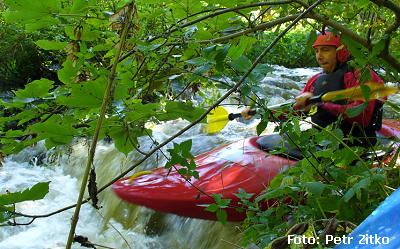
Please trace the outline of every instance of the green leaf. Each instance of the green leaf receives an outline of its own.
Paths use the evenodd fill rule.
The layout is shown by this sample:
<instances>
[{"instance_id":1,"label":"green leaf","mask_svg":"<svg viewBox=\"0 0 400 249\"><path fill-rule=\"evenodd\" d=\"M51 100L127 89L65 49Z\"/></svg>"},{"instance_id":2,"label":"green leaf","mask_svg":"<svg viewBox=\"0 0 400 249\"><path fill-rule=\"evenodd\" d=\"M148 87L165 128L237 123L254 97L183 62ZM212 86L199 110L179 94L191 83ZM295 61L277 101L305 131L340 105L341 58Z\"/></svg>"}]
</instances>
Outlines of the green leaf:
<instances>
[{"instance_id":1,"label":"green leaf","mask_svg":"<svg viewBox=\"0 0 400 249\"><path fill-rule=\"evenodd\" d=\"M110 44L96 44L98 45L94 46L92 50L95 52L102 51L108 51L112 49L112 45Z\"/></svg>"},{"instance_id":2,"label":"green leaf","mask_svg":"<svg viewBox=\"0 0 400 249\"><path fill-rule=\"evenodd\" d=\"M383 174L374 174L372 177L372 182L379 183L384 183L386 179L386 176Z\"/></svg>"},{"instance_id":3,"label":"green leaf","mask_svg":"<svg viewBox=\"0 0 400 249\"><path fill-rule=\"evenodd\" d=\"M257 134L258 137L267 127L269 122L267 121L269 120L263 120L265 119L261 120L259 124L258 124L256 128Z\"/></svg>"},{"instance_id":4,"label":"green leaf","mask_svg":"<svg viewBox=\"0 0 400 249\"><path fill-rule=\"evenodd\" d=\"M273 72L273 69L270 65L266 64L256 64L258 65L254 68L253 73L257 74L257 76L261 78L265 77L266 74ZM257 86L258 88L258 85Z\"/></svg>"},{"instance_id":5,"label":"green leaf","mask_svg":"<svg viewBox=\"0 0 400 249\"><path fill-rule=\"evenodd\" d=\"M351 165L352 162L357 159L355 156L355 154L359 154L361 153L357 151L353 151L353 149L351 148L346 148L348 147L344 148L339 151L337 151L338 153L333 154L333 157L337 166L347 166Z\"/></svg>"},{"instance_id":6,"label":"green leaf","mask_svg":"<svg viewBox=\"0 0 400 249\"><path fill-rule=\"evenodd\" d=\"M160 114L157 118L161 121L178 119L179 118L185 119L191 122L195 121L197 119L204 113L204 109L195 107L192 106L192 103L174 102L170 101L166 103L165 109L166 113L164 114ZM205 123L205 120L201 121Z\"/></svg>"},{"instance_id":7,"label":"green leaf","mask_svg":"<svg viewBox=\"0 0 400 249\"><path fill-rule=\"evenodd\" d=\"M366 0L355 0L354 4L355 3L359 8L366 8L370 3L370 1Z\"/></svg>"},{"instance_id":8,"label":"green leaf","mask_svg":"<svg viewBox=\"0 0 400 249\"><path fill-rule=\"evenodd\" d=\"M363 103L354 107L352 107L346 110L346 113L349 118L353 118L361 114L368 105L368 103L366 102Z\"/></svg>"},{"instance_id":9,"label":"green leaf","mask_svg":"<svg viewBox=\"0 0 400 249\"><path fill-rule=\"evenodd\" d=\"M85 12L87 10L88 6L93 6L97 3L96 2L95 0L74 0L69 13L73 14L77 14Z\"/></svg>"},{"instance_id":10,"label":"green leaf","mask_svg":"<svg viewBox=\"0 0 400 249\"><path fill-rule=\"evenodd\" d=\"M24 123L29 121L38 116L38 114L36 110L29 109L24 111L23 111L17 114L15 117L16 120L19 120L18 125L20 125L24 124ZM20 135L22 135L21 133Z\"/></svg>"},{"instance_id":11,"label":"green leaf","mask_svg":"<svg viewBox=\"0 0 400 249\"><path fill-rule=\"evenodd\" d=\"M233 60L237 60L246 50L247 49L251 48L253 44L257 41L257 39L253 37L243 36L240 39L239 44L236 46L231 46L228 52L228 56Z\"/></svg>"},{"instance_id":12,"label":"green leaf","mask_svg":"<svg viewBox=\"0 0 400 249\"><path fill-rule=\"evenodd\" d=\"M79 84L71 84L71 94L68 96L61 96L56 99L61 104L67 105L71 107L90 108L99 108L101 105L106 87L107 81L107 77L101 77L93 81L89 81Z\"/></svg>"},{"instance_id":13,"label":"green leaf","mask_svg":"<svg viewBox=\"0 0 400 249\"><path fill-rule=\"evenodd\" d=\"M221 222L221 223L226 224L227 220L227 212L223 209L227 208L231 200L229 199L222 199L222 196L219 194L212 194L212 196L215 202L214 204L211 204L207 206L206 211L212 212L216 212L217 219Z\"/></svg>"},{"instance_id":14,"label":"green leaf","mask_svg":"<svg viewBox=\"0 0 400 249\"><path fill-rule=\"evenodd\" d=\"M368 62L368 60L365 54L364 55L364 50L359 43L358 43L354 41L348 36L344 34L342 34L341 37L342 41L347 45L351 53L359 63L362 66L366 65Z\"/></svg>"},{"instance_id":15,"label":"green leaf","mask_svg":"<svg viewBox=\"0 0 400 249\"><path fill-rule=\"evenodd\" d=\"M219 221L223 224L226 224L227 222L227 213L226 211L222 209L218 209L216 212L216 214L218 221Z\"/></svg>"},{"instance_id":16,"label":"green leaf","mask_svg":"<svg viewBox=\"0 0 400 249\"><path fill-rule=\"evenodd\" d=\"M134 149L134 145L137 145L137 138L133 139L130 135L128 131L122 127L118 126L119 127L114 127L110 129L109 134L110 136L113 140L116 147L119 151L123 153L127 156L129 152L130 152Z\"/></svg>"},{"instance_id":17,"label":"green leaf","mask_svg":"<svg viewBox=\"0 0 400 249\"><path fill-rule=\"evenodd\" d=\"M202 52L203 58L207 59L208 60L214 60L214 59L217 54L217 47L219 46L215 45L213 45L203 48Z\"/></svg>"},{"instance_id":18,"label":"green leaf","mask_svg":"<svg viewBox=\"0 0 400 249\"><path fill-rule=\"evenodd\" d=\"M205 210L211 212L216 212L219 208L220 207L216 204L210 204L210 206L209 204Z\"/></svg>"},{"instance_id":19,"label":"green leaf","mask_svg":"<svg viewBox=\"0 0 400 249\"><path fill-rule=\"evenodd\" d=\"M57 73L59 80L65 84L71 84L75 82L76 80L77 75L81 67L81 63L80 62L76 63L73 63L71 59L67 59L63 64L63 68L58 71Z\"/></svg>"},{"instance_id":20,"label":"green leaf","mask_svg":"<svg viewBox=\"0 0 400 249\"><path fill-rule=\"evenodd\" d=\"M194 160L194 156L192 155L190 151L192 146L192 141L190 140L186 140L188 141L185 141L180 144L174 143L174 147L171 149L166 150L169 152L171 156L170 160L166 163L165 167L170 168L175 165L179 165L183 167L177 171L182 174L183 174L197 178L199 177L199 173L196 170L196 165Z\"/></svg>"},{"instance_id":21,"label":"green leaf","mask_svg":"<svg viewBox=\"0 0 400 249\"><path fill-rule=\"evenodd\" d=\"M132 81L128 82L125 82L121 81L116 84L114 94L114 99L112 100L116 101L125 99L129 98L129 89L133 87L133 83Z\"/></svg>"},{"instance_id":22,"label":"green leaf","mask_svg":"<svg viewBox=\"0 0 400 249\"><path fill-rule=\"evenodd\" d=\"M54 115L44 122L38 123L33 124L30 128L31 131L39 134L41 139L46 139L46 147L49 148L70 143L77 132L71 125L75 122L71 117L65 116L62 117L57 115Z\"/></svg>"},{"instance_id":23,"label":"green leaf","mask_svg":"<svg viewBox=\"0 0 400 249\"><path fill-rule=\"evenodd\" d=\"M216 199L217 203L217 205L221 208L227 208L229 204L231 201L230 199L222 199L221 196L218 200L218 198Z\"/></svg>"},{"instance_id":24,"label":"green leaf","mask_svg":"<svg viewBox=\"0 0 400 249\"><path fill-rule=\"evenodd\" d=\"M306 182L301 184L306 187L307 191L308 191L313 195L316 197L320 197L323 192L327 187L332 187L320 182Z\"/></svg>"},{"instance_id":25,"label":"green leaf","mask_svg":"<svg viewBox=\"0 0 400 249\"><path fill-rule=\"evenodd\" d=\"M377 56L381 53L384 48L385 44L385 40L383 39L381 40L377 43L373 45L372 51L369 57L369 60L376 58L376 56Z\"/></svg>"},{"instance_id":26,"label":"green leaf","mask_svg":"<svg viewBox=\"0 0 400 249\"><path fill-rule=\"evenodd\" d=\"M246 56L240 56L238 59L234 60L231 64L233 68L239 72L247 72L250 67L251 67L252 63Z\"/></svg>"},{"instance_id":27,"label":"green leaf","mask_svg":"<svg viewBox=\"0 0 400 249\"><path fill-rule=\"evenodd\" d=\"M78 28L73 26L66 26L65 28L65 32L68 36L69 38L73 40L88 41L94 41L100 36L101 32L97 30L93 29L88 25L83 25Z\"/></svg>"},{"instance_id":28,"label":"green leaf","mask_svg":"<svg viewBox=\"0 0 400 249\"><path fill-rule=\"evenodd\" d=\"M229 46L224 46L223 48L218 50L216 55L215 57L216 67L217 71L222 72L224 71L224 61L226 57L228 52Z\"/></svg>"},{"instance_id":29,"label":"green leaf","mask_svg":"<svg viewBox=\"0 0 400 249\"><path fill-rule=\"evenodd\" d=\"M25 201L36 200L43 199L45 196L49 191L49 183L51 182L41 182L36 184L29 189L25 189L25 190L21 192L9 193L0 195L0 205L8 205Z\"/></svg>"},{"instance_id":30,"label":"green leaf","mask_svg":"<svg viewBox=\"0 0 400 249\"><path fill-rule=\"evenodd\" d=\"M325 150L321 150L314 153L318 158L331 158L333 153L333 149L323 149ZM327 140L325 140L318 144L321 145L325 145L329 144Z\"/></svg>"},{"instance_id":31,"label":"green leaf","mask_svg":"<svg viewBox=\"0 0 400 249\"><path fill-rule=\"evenodd\" d=\"M25 24L25 30L28 32L32 32L49 27L54 26L59 24L59 22L57 19L50 17L46 17L48 18L43 18L34 22Z\"/></svg>"},{"instance_id":32,"label":"green leaf","mask_svg":"<svg viewBox=\"0 0 400 249\"><path fill-rule=\"evenodd\" d=\"M276 189L270 190L268 190L264 193L258 196L257 195L256 202L257 202L265 200L269 200L275 198L283 197L286 196L286 197L291 193L293 193L299 190L297 187L290 187L284 186L286 187L281 187Z\"/></svg>"},{"instance_id":33,"label":"green leaf","mask_svg":"<svg viewBox=\"0 0 400 249\"><path fill-rule=\"evenodd\" d=\"M133 0L120 0L122 1L118 1L117 9L120 9L131 3Z\"/></svg>"},{"instance_id":34,"label":"green leaf","mask_svg":"<svg viewBox=\"0 0 400 249\"><path fill-rule=\"evenodd\" d=\"M195 39L200 40L206 40L211 39L213 38L213 34L210 32L206 30L197 30L194 36Z\"/></svg>"},{"instance_id":35,"label":"green leaf","mask_svg":"<svg viewBox=\"0 0 400 249\"><path fill-rule=\"evenodd\" d=\"M158 103L152 103L144 104L140 103L137 103L129 105L129 110L130 111L126 112L126 117L128 121L136 121L145 120L149 119L149 118L157 115L157 114L160 110L160 104Z\"/></svg>"},{"instance_id":36,"label":"green leaf","mask_svg":"<svg viewBox=\"0 0 400 249\"><path fill-rule=\"evenodd\" d=\"M357 198L360 199L361 188L362 189L368 189L371 183L371 179L369 178L364 178L355 184L348 190L342 198L343 198L344 202L348 202L354 195L357 195Z\"/></svg>"},{"instance_id":37,"label":"green leaf","mask_svg":"<svg viewBox=\"0 0 400 249\"><path fill-rule=\"evenodd\" d=\"M321 196L317 198L317 199L320 204L321 208L326 212L332 212L337 213L339 209L340 199L340 197L338 196L330 195L326 197L325 196Z\"/></svg>"},{"instance_id":38,"label":"green leaf","mask_svg":"<svg viewBox=\"0 0 400 249\"><path fill-rule=\"evenodd\" d=\"M205 64L207 65L200 66L195 68L193 71L194 74L201 75L208 71L212 68L212 65L210 64ZM223 68L223 65L222 66Z\"/></svg>"},{"instance_id":39,"label":"green leaf","mask_svg":"<svg viewBox=\"0 0 400 249\"><path fill-rule=\"evenodd\" d=\"M368 102L370 99L370 94L371 90L367 85L363 84L361 85L360 86L365 102Z\"/></svg>"},{"instance_id":40,"label":"green leaf","mask_svg":"<svg viewBox=\"0 0 400 249\"><path fill-rule=\"evenodd\" d=\"M177 172L182 175L186 175L190 172L188 170L184 168L180 168L180 170L179 168Z\"/></svg>"},{"instance_id":41,"label":"green leaf","mask_svg":"<svg viewBox=\"0 0 400 249\"><path fill-rule=\"evenodd\" d=\"M53 87L54 82L47 79L39 79L41 80L36 80L26 85L24 89L20 90L14 92L17 98L25 99L26 98L42 98L48 96L48 95L49 90Z\"/></svg>"},{"instance_id":42,"label":"green leaf","mask_svg":"<svg viewBox=\"0 0 400 249\"><path fill-rule=\"evenodd\" d=\"M38 28L49 27L58 21L52 15L59 13L61 9L61 0L47 0L39 1L21 0L17 1L11 0L5 0L6 4L9 8L5 15L6 20L10 22L15 22L25 24L30 31L36 30Z\"/></svg>"},{"instance_id":43,"label":"green leaf","mask_svg":"<svg viewBox=\"0 0 400 249\"><path fill-rule=\"evenodd\" d=\"M193 65L199 66L203 66L206 65L206 64L211 62L211 61L203 57L196 57L198 58L191 59L186 61L186 63Z\"/></svg>"},{"instance_id":44,"label":"green leaf","mask_svg":"<svg viewBox=\"0 0 400 249\"><path fill-rule=\"evenodd\" d=\"M65 42L56 41L44 40L39 40L35 42L36 45L45 50L60 50L64 49L67 45L69 43Z\"/></svg>"},{"instance_id":45,"label":"green leaf","mask_svg":"<svg viewBox=\"0 0 400 249\"><path fill-rule=\"evenodd\" d=\"M126 155L128 155L134 148L138 146L138 137L140 137L146 135L145 129L143 128L132 127L126 128L124 126L120 125L121 126L114 126L110 128L109 133L110 136L113 140L115 145L118 150ZM150 133L151 135L151 131L147 131Z\"/></svg>"},{"instance_id":46,"label":"green leaf","mask_svg":"<svg viewBox=\"0 0 400 249\"><path fill-rule=\"evenodd\" d=\"M244 189L240 188L239 188L238 192L239 193L233 194L237 197L242 200L247 200L251 198L254 194L255 193L247 193Z\"/></svg>"},{"instance_id":47,"label":"green leaf","mask_svg":"<svg viewBox=\"0 0 400 249\"><path fill-rule=\"evenodd\" d=\"M197 54L196 50L190 47L186 48L183 52L183 57L182 55L181 60L187 60L191 58Z\"/></svg>"},{"instance_id":48,"label":"green leaf","mask_svg":"<svg viewBox=\"0 0 400 249\"><path fill-rule=\"evenodd\" d=\"M181 151L186 153L182 155L187 156L192 155L190 154L190 150L192 147L192 140L190 139L188 140L187 140L183 142L179 145L182 149L183 150Z\"/></svg>"},{"instance_id":49,"label":"green leaf","mask_svg":"<svg viewBox=\"0 0 400 249\"><path fill-rule=\"evenodd\" d=\"M315 29L311 30L309 34L307 36L306 49L309 49L307 50L312 51L312 45L315 41L317 38L317 34L315 30L313 30Z\"/></svg>"}]
</instances>

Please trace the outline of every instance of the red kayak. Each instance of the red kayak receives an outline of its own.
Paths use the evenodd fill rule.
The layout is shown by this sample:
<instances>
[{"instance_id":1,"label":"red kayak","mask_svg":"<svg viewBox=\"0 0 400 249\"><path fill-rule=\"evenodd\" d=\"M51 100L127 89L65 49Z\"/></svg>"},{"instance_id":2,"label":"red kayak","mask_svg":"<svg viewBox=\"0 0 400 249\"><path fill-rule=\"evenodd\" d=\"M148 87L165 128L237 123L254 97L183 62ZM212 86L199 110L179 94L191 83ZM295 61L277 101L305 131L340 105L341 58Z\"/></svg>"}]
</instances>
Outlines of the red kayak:
<instances>
[{"instance_id":1,"label":"red kayak","mask_svg":"<svg viewBox=\"0 0 400 249\"><path fill-rule=\"evenodd\" d=\"M113 190L120 198L133 204L144 206L161 212L177 214L181 216L212 220L216 220L216 214L205 210L204 204L216 203L211 194L220 194L225 199L231 199L230 206L238 207L239 198L235 196L240 188L249 193L259 194L267 187L272 179L280 172L294 165L297 160L281 156L271 155L260 149L256 141L261 137L252 137L225 145L197 156L195 160L199 174L199 179L191 178L189 182L174 169L170 171L162 167L152 170L150 174L141 175L132 180L125 178L113 183ZM380 134L388 138L396 137L400 139L400 121L390 120L384 120ZM228 221L242 221L246 216L245 212L239 212L234 208L227 208Z\"/></svg>"}]
</instances>

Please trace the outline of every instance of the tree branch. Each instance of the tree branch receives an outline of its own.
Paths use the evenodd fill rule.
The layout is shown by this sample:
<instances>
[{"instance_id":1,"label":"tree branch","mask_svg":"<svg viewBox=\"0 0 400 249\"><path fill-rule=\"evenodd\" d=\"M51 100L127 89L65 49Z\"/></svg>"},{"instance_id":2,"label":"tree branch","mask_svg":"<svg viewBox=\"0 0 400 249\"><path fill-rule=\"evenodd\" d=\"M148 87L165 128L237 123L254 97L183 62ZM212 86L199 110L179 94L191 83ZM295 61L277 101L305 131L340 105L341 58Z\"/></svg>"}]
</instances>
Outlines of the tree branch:
<instances>
[{"instance_id":1,"label":"tree branch","mask_svg":"<svg viewBox=\"0 0 400 249\"><path fill-rule=\"evenodd\" d=\"M269 22L263 23L252 28L247 29L236 33L221 37L213 39L207 40L197 41L202 44L207 43L219 43L238 37L251 33L253 33L257 31L268 29L280 24L295 20L299 15L299 14L295 15L292 15L281 18L279 18Z\"/></svg>"},{"instance_id":2,"label":"tree branch","mask_svg":"<svg viewBox=\"0 0 400 249\"><path fill-rule=\"evenodd\" d=\"M35 216L34 218L32 218L29 222L23 223L17 223L16 221L10 222L6 225L4 226L26 226L32 224L33 222L36 218Z\"/></svg>"}]
</instances>

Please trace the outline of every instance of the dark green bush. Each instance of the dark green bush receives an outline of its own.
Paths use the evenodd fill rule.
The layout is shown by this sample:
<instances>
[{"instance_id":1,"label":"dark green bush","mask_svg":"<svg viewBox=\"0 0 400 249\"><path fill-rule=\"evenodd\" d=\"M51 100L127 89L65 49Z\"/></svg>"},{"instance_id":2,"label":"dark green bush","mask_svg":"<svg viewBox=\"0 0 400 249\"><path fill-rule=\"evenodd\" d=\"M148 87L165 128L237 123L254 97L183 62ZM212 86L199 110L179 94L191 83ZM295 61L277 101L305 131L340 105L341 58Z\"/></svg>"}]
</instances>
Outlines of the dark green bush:
<instances>
[{"instance_id":1,"label":"dark green bush","mask_svg":"<svg viewBox=\"0 0 400 249\"><path fill-rule=\"evenodd\" d=\"M285 35L274 47L263 59L261 63L274 64L281 65L289 68L302 67L318 66L315 60L314 55L310 47L307 47L308 35L310 34L307 32L292 32ZM273 32L264 32L261 37L260 41L254 44L252 49L249 53L248 56L253 60L261 53L263 49L269 45L274 39L278 35Z\"/></svg>"},{"instance_id":2,"label":"dark green bush","mask_svg":"<svg viewBox=\"0 0 400 249\"><path fill-rule=\"evenodd\" d=\"M0 20L0 90L15 89L22 87L27 83L41 77L41 71L42 60L37 47L29 35L24 32L13 25L8 25Z\"/></svg>"}]
</instances>

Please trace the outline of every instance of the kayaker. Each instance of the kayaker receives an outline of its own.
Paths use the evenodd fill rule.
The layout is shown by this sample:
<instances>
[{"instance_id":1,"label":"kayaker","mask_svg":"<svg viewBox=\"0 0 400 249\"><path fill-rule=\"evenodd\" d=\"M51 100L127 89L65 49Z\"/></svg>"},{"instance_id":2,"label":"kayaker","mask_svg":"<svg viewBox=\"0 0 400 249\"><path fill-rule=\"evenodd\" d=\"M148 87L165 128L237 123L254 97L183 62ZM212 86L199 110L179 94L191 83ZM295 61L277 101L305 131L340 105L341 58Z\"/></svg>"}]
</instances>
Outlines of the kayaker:
<instances>
[{"instance_id":1,"label":"kayaker","mask_svg":"<svg viewBox=\"0 0 400 249\"><path fill-rule=\"evenodd\" d=\"M306 112L310 110L311 106L307 104L308 99L315 95L323 94L332 91L344 89L360 85L360 71L351 67L347 62L349 61L351 56L345 45L341 43L340 35L336 35L331 32L324 32L318 36L312 46L318 63L322 69L322 72L315 75L309 79L300 95L296 97L296 101L294 109ZM311 116L311 121L323 128L333 123L342 117L344 121L340 122L340 127L345 135L351 134L355 138L351 145L359 145L367 147L374 145L376 141L375 131L380 129L382 117L382 102L378 100L370 100L362 112L358 115L351 118L346 114L347 109L361 105L364 101L342 101L323 103L318 104L316 113ZM383 82L375 72L368 68L363 70L368 70L372 81L383 84ZM248 115L249 109L242 111L242 116L246 119L252 116Z\"/></svg>"}]
</instances>

